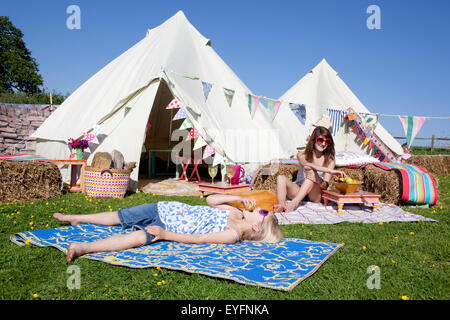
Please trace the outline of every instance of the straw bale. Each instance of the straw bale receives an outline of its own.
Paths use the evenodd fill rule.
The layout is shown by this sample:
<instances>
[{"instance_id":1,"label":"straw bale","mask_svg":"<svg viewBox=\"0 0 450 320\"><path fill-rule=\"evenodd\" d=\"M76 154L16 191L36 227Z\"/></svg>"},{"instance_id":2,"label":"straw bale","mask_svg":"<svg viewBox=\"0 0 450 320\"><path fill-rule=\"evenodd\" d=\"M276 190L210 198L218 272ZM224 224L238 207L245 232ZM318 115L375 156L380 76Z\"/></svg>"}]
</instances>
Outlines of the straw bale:
<instances>
[{"instance_id":1,"label":"straw bale","mask_svg":"<svg viewBox=\"0 0 450 320\"><path fill-rule=\"evenodd\" d=\"M432 174L450 174L450 156L442 155L415 155L407 160L407 164L411 164L420 166L428 172Z\"/></svg>"},{"instance_id":2,"label":"straw bale","mask_svg":"<svg viewBox=\"0 0 450 320\"><path fill-rule=\"evenodd\" d=\"M256 190L268 190L276 192L276 187L277 179L278 175L283 175L294 181L296 177L298 170L298 165L280 164L279 163L278 170L274 171L269 175L264 175L262 171L263 170L259 171L255 181L253 189ZM265 168L270 168L270 164L262 167Z\"/></svg>"},{"instance_id":3,"label":"straw bale","mask_svg":"<svg viewBox=\"0 0 450 320\"><path fill-rule=\"evenodd\" d=\"M10 161L0 160L0 202L9 202L14 200L23 201L52 198L61 195L61 191L62 177L57 165L49 162L25 161Z\"/></svg>"},{"instance_id":4,"label":"straw bale","mask_svg":"<svg viewBox=\"0 0 450 320\"><path fill-rule=\"evenodd\" d=\"M372 164L370 164L364 167L364 190L380 195L380 201L386 203L398 204L399 202L402 190L401 189L401 176L398 170L384 170Z\"/></svg>"}]
</instances>

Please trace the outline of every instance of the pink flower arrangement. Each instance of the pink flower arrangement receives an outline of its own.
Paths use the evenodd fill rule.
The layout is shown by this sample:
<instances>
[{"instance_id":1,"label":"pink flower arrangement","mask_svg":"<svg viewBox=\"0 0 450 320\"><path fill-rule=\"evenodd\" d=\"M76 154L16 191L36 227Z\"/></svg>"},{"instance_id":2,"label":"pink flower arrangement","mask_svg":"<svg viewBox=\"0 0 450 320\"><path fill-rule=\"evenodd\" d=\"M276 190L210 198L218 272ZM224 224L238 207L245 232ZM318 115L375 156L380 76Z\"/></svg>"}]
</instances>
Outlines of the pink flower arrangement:
<instances>
[{"instance_id":1,"label":"pink flower arrangement","mask_svg":"<svg viewBox=\"0 0 450 320\"><path fill-rule=\"evenodd\" d=\"M84 151L89 146L89 142L85 139L74 139L70 138L69 141L68 145L73 149L81 149Z\"/></svg>"}]
</instances>

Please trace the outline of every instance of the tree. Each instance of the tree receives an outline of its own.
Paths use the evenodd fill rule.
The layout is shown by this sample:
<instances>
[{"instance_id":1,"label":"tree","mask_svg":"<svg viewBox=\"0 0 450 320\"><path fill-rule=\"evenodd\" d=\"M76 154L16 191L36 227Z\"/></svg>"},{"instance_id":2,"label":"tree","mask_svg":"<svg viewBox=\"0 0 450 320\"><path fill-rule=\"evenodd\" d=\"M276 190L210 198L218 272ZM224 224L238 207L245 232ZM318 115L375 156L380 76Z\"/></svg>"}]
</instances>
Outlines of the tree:
<instances>
[{"instance_id":1,"label":"tree","mask_svg":"<svg viewBox=\"0 0 450 320\"><path fill-rule=\"evenodd\" d=\"M14 26L9 19L9 17L4 16L0 16L0 93L9 92L14 92L19 91L28 94L34 94L42 91L41 87L43 84L42 76L38 73L38 65L36 61L32 56L22 39L23 35L22 31Z\"/></svg>"}]
</instances>

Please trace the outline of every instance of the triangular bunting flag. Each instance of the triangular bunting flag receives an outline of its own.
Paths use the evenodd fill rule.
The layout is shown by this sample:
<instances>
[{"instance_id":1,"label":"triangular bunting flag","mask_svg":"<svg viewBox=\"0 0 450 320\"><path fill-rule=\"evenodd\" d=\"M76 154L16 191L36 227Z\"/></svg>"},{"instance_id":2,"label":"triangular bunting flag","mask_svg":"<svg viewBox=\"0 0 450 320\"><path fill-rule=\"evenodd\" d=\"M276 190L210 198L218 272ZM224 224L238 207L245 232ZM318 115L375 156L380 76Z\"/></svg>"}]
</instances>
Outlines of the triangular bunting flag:
<instances>
[{"instance_id":1,"label":"triangular bunting flag","mask_svg":"<svg viewBox=\"0 0 450 320\"><path fill-rule=\"evenodd\" d=\"M179 128L180 129L188 129L193 127L193 125L189 119L187 117L183 122Z\"/></svg>"},{"instance_id":2,"label":"triangular bunting flag","mask_svg":"<svg viewBox=\"0 0 450 320\"><path fill-rule=\"evenodd\" d=\"M185 112L181 107L179 110L172 120L173 120L173 121L187 118L187 116Z\"/></svg>"},{"instance_id":3,"label":"triangular bunting flag","mask_svg":"<svg viewBox=\"0 0 450 320\"><path fill-rule=\"evenodd\" d=\"M275 100L271 99L265 97L264 100L266 103L266 105L263 104L269 112L271 116L271 117L272 122L275 118L277 114L280 107L281 102L279 100Z\"/></svg>"},{"instance_id":4,"label":"triangular bunting flag","mask_svg":"<svg viewBox=\"0 0 450 320\"><path fill-rule=\"evenodd\" d=\"M213 166L215 166L224 162L224 160L223 156L216 152L214 158L213 162Z\"/></svg>"},{"instance_id":5,"label":"triangular bunting flag","mask_svg":"<svg viewBox=\"0 0 450 320\"><path fill-rule=\"evenodd\" d=\"M343 110L339 110L331 109L327 108L328 113L329 117L332 127L332 135L335 136L339 130L345 117L347 113L347 111Z\"/></svg>"},{"instance_id":6,"label":"triangular bunting flag","mask_svg":"<svg viewBox=\"0 0 450 320\"><path fill-rule=\"evenodd\" d=\"M409 149L414 139L420 130L423 124L426 119L426 117L409 116L399 116L399 118L405 131L406 139L407 146Z\"/></svg>"},{"instance_id":7,"label":"triangular bunting flag","mask_svg":"<svg viewBox=\"0 0 450 320\"><path fill-rule=\"evenodd\" d=\"M180 108L180 104L181 105L177 98L174 98L166 107L166 109L173 109Z\"/></svg>"},{"instance_id":8,"label":"triangular bunting flag","mask_svg":"<svg viewBox=\"0 0 450 320\"><path fill-rule=\"evenodd\" d=\"M190 130L188 135L185 141L186 141L199 137L199 133L198 132L195 128L191 128L191 130Z\"/></svg>"},{"instance_id":9,"label":"triangular bunting flag","mask_svg":"<svg viewBox=\"0 0 450 320\"><path fill-rule=\"evenodd\" d=\"M88 141L89 144L92 140L94 140L96 135L91 133L88 133L84 132L83 135L84 139Z\"/></svg>"},{"instance_id":10,"label":"triangular bunting flag","mask_svg":"<svg viewBox=\"0 0 450 320\"><path fill-rule=\"evenodd\" d=\"M214 154L215 154L215 150L210 146L208 144L205 148L204 152L203 153L203 159L205 159L210 156Z\"/></svg>"},{"instance_id":11,"label":"triangular bunting flag","mask_svg":"<svg viewBox=\"0 0 450 320\"><path fill-rule=\"evenodd\" d=\"M230 108L232 103L232 102L235 92L235 90L227 89L228 88L223 88L226 99L229 106Z\"/></svg>"},{"instance_id":12,"label":"triangular bunting flag","mask_svg":"<svg viewBox=\"0 0 450 320\"><path fill-rule=\"evenodd\" d=\"M96 135L100 134L102 132L103 128L103 126L96 124L93 127L93 133Z\"/></svg>"},{"instance_id":13,"label":"triangular bunting flag","mask_svg":"<svg viewBox=\"0 0 450 320\"><path fill-rule=\"evenodd\" d=\"M205 99L205 103L207 101L210 91L213 85L214 84L210 83L202 81L203 91Z\"/></svg>"},{"instance_id":14,"label":"triangular bunting flag","mask_svg":"<svg viewBox=\"0 0 450 320\"><path fill-rule=\"evenodd\" d=\"M249 111L251 115L252 120L254 116L258 107L259 103L259 96L256 96L251 94L247 94L248 98L248 105Z\"/></svg>"},{"instance_id":15,"label":"triangular bunting flag","mask_svg":"<svg viewBox=\"0 0 450 320\"><path fill-rule=\"evenodd\" d=\"M206 142L202 137L199 136L196 141L194 145L193 150L195 150L200 148L208 144Z\"/></svg>"},{"instance_id":16,"label":"triangular bunting flag","mask_svg":"<svg viewBox=\"0 0 450 320\"><path fill-rule=\"evenodd\" d=\"M304 104L301 104L289 103L290 108L295 115L302 124L303 125L305 125L306 119L306 109Z\"/></svg>"}]
</instances>

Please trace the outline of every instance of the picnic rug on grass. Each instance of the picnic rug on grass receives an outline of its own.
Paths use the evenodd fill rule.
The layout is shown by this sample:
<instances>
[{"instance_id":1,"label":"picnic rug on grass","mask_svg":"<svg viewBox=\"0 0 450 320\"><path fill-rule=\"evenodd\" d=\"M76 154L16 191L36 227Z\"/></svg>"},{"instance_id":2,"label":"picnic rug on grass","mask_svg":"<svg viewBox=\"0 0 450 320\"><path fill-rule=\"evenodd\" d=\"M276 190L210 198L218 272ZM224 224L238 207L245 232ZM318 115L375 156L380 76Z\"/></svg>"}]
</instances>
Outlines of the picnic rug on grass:
<instances>
[{"instance_id":1,"label":"picnic rug on grass","mask_svg":"<svg viewBox=\"0 0 450 320\"><path fill-rule=\"evenodd\" d=\"M381 203L378 208L378 212L373 212L371 207L363 206L356 204L345 204L341 214L338 213L336 204L330 204L326 206L324 204L309 202L302 202L296 210L291 212L275 213L280 225L287 224L335 224L344 222L361 223L397 222L412 222L425 221L439 222L437 220L410 213L393 204Z\"/></svg>"},{"instance_id":2,"label":"picnic rug on grass","mask_svg":"<svg viewBox=\"0 0 450 320\"><path fill-rule=\"evenodd\" d=\"M289 291L318 270L321 265L343 245L334 243L312 241L293 238L286 238L274 244L246 241L234 244L188 244L166 241L157 242L153 244L127 250L87 254L81 257L104 262L115 265L137 268L160 267L174 270L178 270L231 280L244 284L257 286L280 290ZM11 235L10 240L17 245L24 245L27 240L32 244L43 247L55 247L66 254L70 242L88 242L97 240L117 234L125 234L131 231L117 226L104 226L89 224L83 224L58 228L38 230Z\"/></svg>"},{"instance_id":3,"label":"picnic rug on grass","mask_svg":"<svg viewBox=\"0 0 450 320\"><path fill-rule=\"evenodd\" d=\"M402 179L402 192L400 200L407 203L426 204L435 205L438 199L438 191L434 180L429 173L419 166L409 164L387 163L375 163L376 166L385 170L397 170L400 172Z\"/></svg>"}]
</instances>

